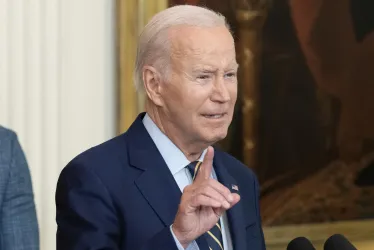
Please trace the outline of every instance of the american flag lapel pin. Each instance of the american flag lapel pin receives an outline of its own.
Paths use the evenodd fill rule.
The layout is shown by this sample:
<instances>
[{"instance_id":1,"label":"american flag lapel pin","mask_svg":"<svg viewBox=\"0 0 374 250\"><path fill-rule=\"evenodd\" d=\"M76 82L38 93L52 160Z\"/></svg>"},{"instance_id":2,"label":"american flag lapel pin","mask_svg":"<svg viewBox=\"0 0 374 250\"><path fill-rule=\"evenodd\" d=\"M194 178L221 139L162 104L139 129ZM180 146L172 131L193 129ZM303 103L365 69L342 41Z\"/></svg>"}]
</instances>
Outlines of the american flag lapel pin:
<instances>
[{"instance_id":1,"label":"american flag lapel pin","mask_svg":"<svg viewBox=\"0 0 374 250\"><path fill-rule=\"evenodd\" d=\"M231 188L234 190L239 191L239 189L237 185L232 184Z\"/></svg>"}]
</instances>

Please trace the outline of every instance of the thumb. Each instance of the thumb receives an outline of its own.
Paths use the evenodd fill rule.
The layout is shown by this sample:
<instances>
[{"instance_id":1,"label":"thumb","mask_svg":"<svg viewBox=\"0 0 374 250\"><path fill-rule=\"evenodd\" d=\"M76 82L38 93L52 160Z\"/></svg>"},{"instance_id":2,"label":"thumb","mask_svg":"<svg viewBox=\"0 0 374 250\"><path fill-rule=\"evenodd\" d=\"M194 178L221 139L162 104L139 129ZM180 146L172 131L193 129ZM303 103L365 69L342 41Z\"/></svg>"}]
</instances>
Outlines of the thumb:
<instances>
[{"instance_id":1,"label":"thumb","mask_svg":"<svg viewBox=\"0 0 374 250\"><path fill-rule=\"evenodd\" d=\"M197 175L195 180L201 181L199 180L205 180L210 178L213 166L214 151L213 147L209 146L206 153L204 157L203 163L201 165L199 169L199 173Z\"/></svg>"}]
</instances>

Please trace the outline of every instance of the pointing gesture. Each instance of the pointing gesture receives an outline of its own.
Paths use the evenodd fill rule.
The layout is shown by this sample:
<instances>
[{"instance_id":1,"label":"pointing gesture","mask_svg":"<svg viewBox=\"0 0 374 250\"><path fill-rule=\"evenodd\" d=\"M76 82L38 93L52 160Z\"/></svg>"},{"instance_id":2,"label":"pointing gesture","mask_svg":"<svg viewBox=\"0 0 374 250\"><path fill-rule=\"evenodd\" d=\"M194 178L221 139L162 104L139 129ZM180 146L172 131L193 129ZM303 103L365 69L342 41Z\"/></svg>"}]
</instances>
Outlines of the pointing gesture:
<instances>
[{"instance_id":1,"label":"pointing gesture","mask_svg":"<svg viewBox=\"0 0 374 250\"><path fill-rule=\"evenodd\" d=\"M187 186L184 190L181 198L181 202L172 228L174 233L185 249L190 243L213 227L217 222L225 210L229 209L237 203L240 199L239 194L231 193L230 190L217 181L211 178L213 166L214 149L209 147L204 158L203 163L198 163L194 171L194 179L192 184Z\"/></svg>"},{"instance_id":2,"label":"pointing gesture","mask_svg":"<svg viewBox=\"0 0 374 250\"><path fill-rule=\"evenodd\" d=\"M199 172L201 172L196 176L195 177L195 182L199 182L204 181L210 179L213 167L214 149L211 147L209 147L204 158L203 162L199 168Z\"/></svg>"}]
</instances>

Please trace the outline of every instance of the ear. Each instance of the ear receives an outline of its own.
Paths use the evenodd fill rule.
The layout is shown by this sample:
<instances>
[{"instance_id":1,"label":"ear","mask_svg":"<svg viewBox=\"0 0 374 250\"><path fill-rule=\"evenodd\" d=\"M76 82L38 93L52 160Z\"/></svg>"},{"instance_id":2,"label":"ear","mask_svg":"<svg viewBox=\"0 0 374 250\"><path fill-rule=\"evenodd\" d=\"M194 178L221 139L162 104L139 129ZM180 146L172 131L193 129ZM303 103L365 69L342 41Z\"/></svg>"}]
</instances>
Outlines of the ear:
<instances>
[{"instance_id":1,"label":"ear","mask_svg":"<svg viewBox=\"0 0 374 250\"><path fill-rule=\"evenodd\" d=\"M150 66L144 66L143 69L143 75L144 88L146 92L148 97L154 104L158 106L162 106L163 104L161 92L162 86L161 77L159 73L154 67Z\"/></svg>"}]
</instances>

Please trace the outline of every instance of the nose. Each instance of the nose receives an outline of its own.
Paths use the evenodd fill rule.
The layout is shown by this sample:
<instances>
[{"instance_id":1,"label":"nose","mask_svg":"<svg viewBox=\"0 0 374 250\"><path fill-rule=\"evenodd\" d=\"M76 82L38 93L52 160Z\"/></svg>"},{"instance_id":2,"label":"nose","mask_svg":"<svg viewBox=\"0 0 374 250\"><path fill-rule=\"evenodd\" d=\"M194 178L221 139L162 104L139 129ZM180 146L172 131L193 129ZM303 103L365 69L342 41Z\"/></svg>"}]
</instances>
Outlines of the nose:
<instances>
[{"instance_id":1,"label":"nose","mask_svg":"<svg viewBox=\"0 0 374 250\"><path fill-rule=\"evenodd\" d=\"M224 79L220 78L218 79L217 79L213 87L213 92L211 98L211 100L215 102L224 103L230 101L230 96L229 91L225 83Z\"/></svg>"}]
</instances>

